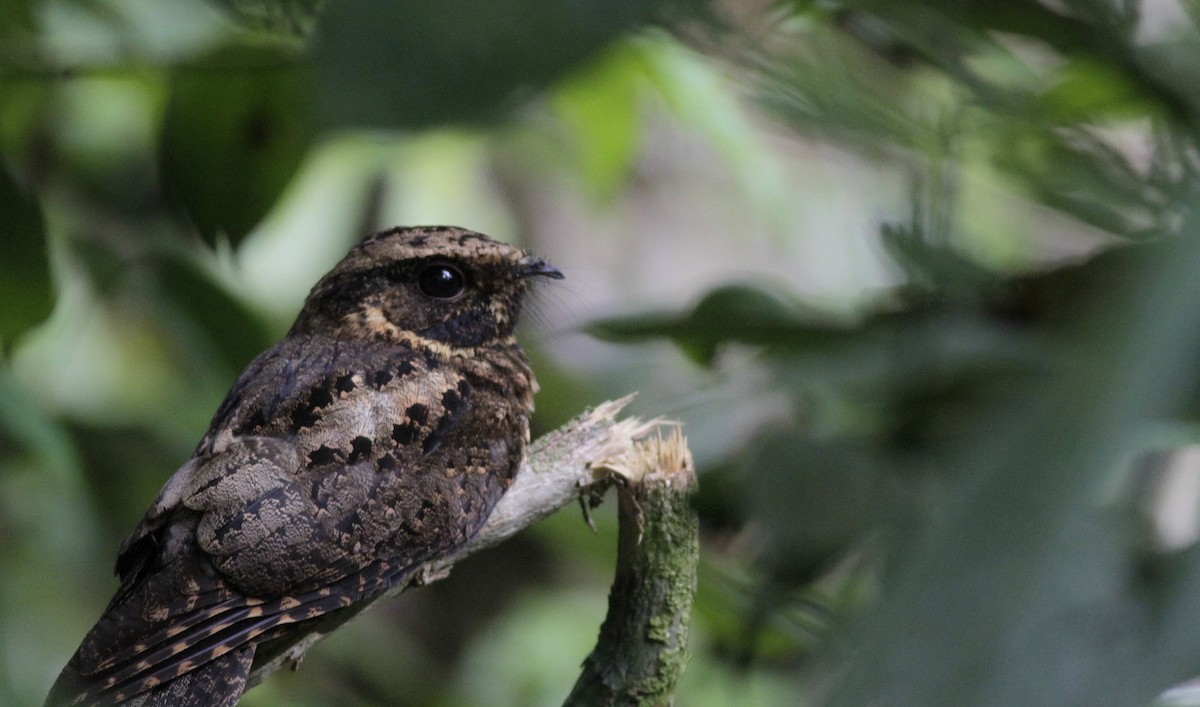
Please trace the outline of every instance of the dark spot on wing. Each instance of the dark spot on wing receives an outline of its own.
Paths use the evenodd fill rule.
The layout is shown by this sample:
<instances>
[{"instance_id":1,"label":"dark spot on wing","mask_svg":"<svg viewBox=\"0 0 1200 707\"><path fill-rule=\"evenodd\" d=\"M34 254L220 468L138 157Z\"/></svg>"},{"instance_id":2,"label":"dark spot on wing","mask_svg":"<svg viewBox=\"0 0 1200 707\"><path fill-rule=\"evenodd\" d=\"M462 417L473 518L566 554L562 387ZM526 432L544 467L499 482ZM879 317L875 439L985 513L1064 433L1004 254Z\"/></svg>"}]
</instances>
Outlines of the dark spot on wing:
<instances>
[{"instance_id":1,"label":"dark spot on wing","mask_svg":"<svg viewBox=\"0 0 1200 707\"><path fill-rule=\"evenodd\" d=\"M309 406L315 408L325 407L334 401L332 395L328 390L323 388L316 388L309 394Z\"/></svg>"},{"instance_id":2,"label":"dark spot on wing","mask_svg":"<svg viewBox=\"0 0 1200 707\"><path fill-rule=\"evenodd\" d=\"M348 457L348 462L352 464L360 461L366 458L370 455L372 448L371 440L364 436L358 436L352 440L351 445L352 449Z\"/></svg>"},{"instance_id":3,"label":"dark spot on wing","mask_svg":"<svg viewBox=\"0 0 1200 707\"><path fill-rule=\"evenodd\" d=\"M393 425L392 438L398 445L403 446L410 445L415 438L418 428L411 423L407 423Z\"/></svg>"},{"instance_id":4,"label":"dark spot on wing","mask_svg":"<svg viewBox=\"0 0 1200 707\"><path fill-rule=\"evenodd\" d=\"M324 388L317 388L312 391L308 398L307 405L298 407L292 413L293 429L299 430L304 427L313 427L321 416L318 411L322 408L329 405L333 400L332 394Z\"/></svg>"},{"instance_id":5,"label":"dark spot on wing","mask_svg":"<svg viewBox=\"0 0 1200 707\"><path fill-rule=\"evenodd\" d=\"M441 401L443 406L446 411L447 415L454 415L457 411L462 401L462 397L457 390L449 390L444 393Z\"/></svg>"},{"instance_id":6,"label":"dark spot on wing","mask_svg":"<svg viewBox=\"0 0 1200 707\"><path fill-rule=\"evenodd\" d=\"M418 425L423 425L427 423L428 419L428 409L426 405L420 403L416 403L405 409L405 415L409 420Z\"/></svg>"},{"instance_id":7,"label":"dark spot on wing","mask_svg":"<svg viewBox=\"0 0 1200 707\"><path fill-rule=\"evenodd\" d=\"M297 408L292 415L293 429L298 430L307 427L313 427L320 418L315 411L309 408Z\"/></svg>"},{"instance_id":8,"label":"dark spot on wing","mask_svg":"<svg viewBox=\"0 0 1200 707\"><path fill-rule=\"evenodd\" d=\"M463 379L458 385L456 390L446 390L441 400L445 413L439 420L435 428L424 441L422 448L423 455L428 456L437 450L441 445L450 431L457 424L466 408L465 402L470 393L470 385Z\"/></svg>"},{"instance_id":9,"label":"dark spot on wing","mask_svg":"<svg viewBox=\"0 0 1200 707\"><path fill-rule=\"evenodd\" d=\"M310 466L315 466L328 464L336 460L338 456L338 450L322 445L308 455Z\"/></svg>"},{"instance_id":10,"label":"dark spot on wing","mask_svg":"<svg viewBox=\"0 0 1200 707\"><path fill-rule=\"evenodd\" d=\"M237 428L235 434L239 435L252 434L261 431L268 426L268 421L266 411L262 408L258 408L244 423Z\"/></svg>"},{"instance_id":11,"label":"dark spot on wing","mask_svg":"<svg viewBox=\"0 0 1200 707\"><path fill-rule=\"evenodd\" d=\"M340 392L347 393L353 391L356 386L353 380L353 374L347 374L337 378L335 382L335 389Z\"/></svg>"}]
</instances>

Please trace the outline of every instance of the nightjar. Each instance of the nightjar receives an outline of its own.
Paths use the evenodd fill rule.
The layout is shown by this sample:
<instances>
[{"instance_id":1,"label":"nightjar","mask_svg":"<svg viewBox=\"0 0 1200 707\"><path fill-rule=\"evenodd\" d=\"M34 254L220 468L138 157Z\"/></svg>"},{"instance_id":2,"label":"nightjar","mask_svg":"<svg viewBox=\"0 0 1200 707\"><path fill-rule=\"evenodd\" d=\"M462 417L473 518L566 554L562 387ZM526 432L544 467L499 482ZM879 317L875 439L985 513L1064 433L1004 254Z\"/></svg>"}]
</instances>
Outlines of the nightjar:
<instances>
[{"instance_id":1,"label":"nightjar","mask_svg":"<svg viewBox=\"0 0 1200 707\"><path fill-rule=\"evenodd\" d=\"M191 458L172 476L120 550L116 565L120 588L52 687L48 705L229 706L238 702L251 672L314 632L328 633L426 562L461 547L477 532L512 481L526 447L536 381L512 333L532 278L563 276L547 263L478 233L451 227L397 228L365 238L313 288L288 335L248 365L224 400Z\"/></svg>"}]
</instances>

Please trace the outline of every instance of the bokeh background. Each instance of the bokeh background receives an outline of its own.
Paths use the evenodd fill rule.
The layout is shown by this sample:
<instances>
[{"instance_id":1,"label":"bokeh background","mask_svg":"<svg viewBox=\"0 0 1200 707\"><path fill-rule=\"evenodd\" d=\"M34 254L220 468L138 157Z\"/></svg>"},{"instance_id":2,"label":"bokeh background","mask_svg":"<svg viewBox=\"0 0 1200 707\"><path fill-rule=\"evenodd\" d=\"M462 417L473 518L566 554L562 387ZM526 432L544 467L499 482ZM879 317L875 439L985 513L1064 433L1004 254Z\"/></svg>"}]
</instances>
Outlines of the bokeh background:
<instances>
[{"instance_id":1,"label":"bokeh background","mask_svg":"<svg viewBox=\"0 0 1200 707\"><path fill-rule=\"evenodd\" d=\"M482 231L545 255L568 275L540 292L522 336L543 384L535 427L546 431L601 400L639 391L633 412L683 420L700 471L703 556L690 663L678 692L678 705L1200 705L1183 682L1200 674L1199 439L1200 388L1200 4L1193 0L793 0L574 0L406 0L0 0L0 705L36 705L115 589L114 552L167 477L185 460L241 366L285 332L309 287L364 233L398 224L454 224ZM280 673L245 696L244 705L559 705L598 633L615 552L615 518L602 506L594 535L573 507L454 570L449 579L380 605L313 649L298 673Z\"/></svg>"}]
</instances>

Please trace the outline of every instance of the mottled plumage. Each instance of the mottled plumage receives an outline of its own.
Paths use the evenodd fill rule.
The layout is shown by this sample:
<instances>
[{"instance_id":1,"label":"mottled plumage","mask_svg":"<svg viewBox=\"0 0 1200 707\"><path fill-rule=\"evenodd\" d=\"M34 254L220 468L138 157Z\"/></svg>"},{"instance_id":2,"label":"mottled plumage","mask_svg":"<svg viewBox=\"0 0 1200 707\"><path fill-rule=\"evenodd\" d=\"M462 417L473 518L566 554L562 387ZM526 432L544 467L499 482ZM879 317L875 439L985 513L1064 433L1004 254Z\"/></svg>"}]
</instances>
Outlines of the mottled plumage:
<instances>
[{"instance_id":1,"label":"mottled plumage","mask_svg":"<svg viewBox=\"0 0 1200 707\"><path fill-rule=\"evenodd\" d=\"M251 669L271 659L314 630L329 631L406 577L421 563L462 546L478 531L515 474L527 442L535 380L512 333L531 276L561 277L558 271L514 248L462 229L436 227L391 230L366 238L314 287L288 337L250 363L231 390L193 455L169 481L118 553L120 589L53 686L47 705L131 704L191 707L237 704Z\"/></svg>"}]
</instances>

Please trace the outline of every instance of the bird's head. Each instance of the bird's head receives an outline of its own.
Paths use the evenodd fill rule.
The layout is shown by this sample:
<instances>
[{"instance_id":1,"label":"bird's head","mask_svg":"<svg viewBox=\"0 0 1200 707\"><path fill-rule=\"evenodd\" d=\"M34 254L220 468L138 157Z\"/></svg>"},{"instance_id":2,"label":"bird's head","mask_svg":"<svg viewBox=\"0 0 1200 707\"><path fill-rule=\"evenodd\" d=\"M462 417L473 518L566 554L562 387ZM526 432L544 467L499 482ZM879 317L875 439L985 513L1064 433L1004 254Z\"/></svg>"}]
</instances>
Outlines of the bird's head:
<instances>
[{"instance_id":1,"label":"bird's head","mask_svg":"<svg viewBox=\"0 0 1200 707\"><path fill-rule=\"evenodd\" d=\"M390 229L364 238L312 289L291 333L328 333L341 338L381 338L451 350L470 349L509 341L531 281L537 277L563 278L557 269L517 248L461 228L434 226Z\"/></svg>"}]
</instances>

